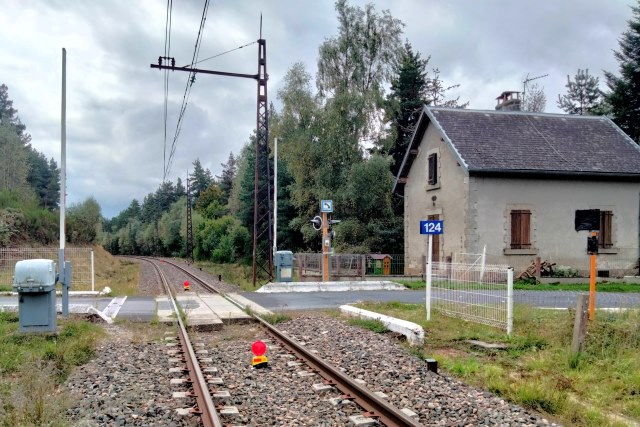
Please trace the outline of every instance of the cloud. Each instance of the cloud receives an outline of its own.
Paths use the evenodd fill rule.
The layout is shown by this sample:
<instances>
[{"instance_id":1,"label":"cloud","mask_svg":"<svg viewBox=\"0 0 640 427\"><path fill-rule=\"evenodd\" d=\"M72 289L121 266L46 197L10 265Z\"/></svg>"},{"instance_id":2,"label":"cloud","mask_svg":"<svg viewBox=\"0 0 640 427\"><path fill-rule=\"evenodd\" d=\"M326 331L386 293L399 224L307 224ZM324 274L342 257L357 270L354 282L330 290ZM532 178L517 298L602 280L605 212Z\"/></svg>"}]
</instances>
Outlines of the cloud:
<instances>
[{"instance_id":1,"label":"cloud","mask_svg":"<svg viewBox=\"0 0 640 427\"><path fill-rule=\"evenodd\" d=\"M151 0L133 2L125 0L94 1L51 0L40 2L0 0L0 37L7 42L0 44L1 82L9 85L9 94L33 138L33 146L60 163L60 109L61 47L67 47L67 77L68 195L72 204L93 195L101 205L104 216L110 217L127 207L133 198L141 200L161 183L165 156L163 98L163 72L149 68L164 51L165 3ZM377 11L387 9L406 24L405 36L424 57L431 55L430 66L439 68L445 84L461 84L452 94L470 102L470 108L494 108L496 96L504 90L520 90L525 76L550 75L537 81L547 93L547 111L557 111L554 100L563 92L567 74L573 75L578 68L589 68L592 74L602 76L602 70L618 70L611 50L617 49L617 39L626 28L633 0L606 2L595 0L482 0L383 0L375 2ZM263 18L263 35L267 42L267 67L269 75L269 99L278 105L276 94L290 65L300 60L314 76L319 45L338 31L333 2L286 0L211 2L199 58L205 58L259 39L260 13ZM194 83L169 179L184 178L196 157L215 174L219 174L231 151L238 154L256 126L256 85L255 81L199 74ZM190 63L202 9L202 1L186 0L174 3L170 53L181 66ZM252 74L257 72L257 48L255 44L197 65L203 68ZM175 72L170 75L168 138L166 150L170 149L188 74ZM364 5L366 0L351 0L351 4Z\"/></svg>"}]
</instances>

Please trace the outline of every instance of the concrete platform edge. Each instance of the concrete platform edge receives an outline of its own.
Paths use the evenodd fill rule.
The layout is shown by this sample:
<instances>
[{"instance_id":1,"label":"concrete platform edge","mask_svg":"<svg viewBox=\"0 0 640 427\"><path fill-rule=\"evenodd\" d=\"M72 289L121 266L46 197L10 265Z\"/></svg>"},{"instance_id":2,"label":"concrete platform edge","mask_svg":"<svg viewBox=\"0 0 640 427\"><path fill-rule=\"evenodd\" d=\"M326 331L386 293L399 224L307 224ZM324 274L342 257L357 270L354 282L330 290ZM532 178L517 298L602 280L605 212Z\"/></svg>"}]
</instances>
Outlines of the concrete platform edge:
<instances>
[{"instance_id":1,"label":"concrete platform edge","mask_svg":"<svg viewBox=\"0 0 640 427\"><path fill-rule=\"evenodd\" d=\"M388 281L369 282L357 281L341 281L339 282L271 282L261 287L255 292L262 293L291 292L334 292L357 291L380 290L407 290L404 286L394 282Z\"/></svg>"},{"instance_id":2,"label":"concrete platform edge","mask_svg":"<svg viewBox=\"0 0 640 427\"><path fill-rule=\"evenodd\" d=\"M234 293L227 293L226 296L231 302L240 306L244 309L244 308L249 307L250 310L259 315L266 315L273 314L271 311L248 299L238 294Z\"/></svg>"},{"instance_id":3,"label":"concrete platform edge","mask_svg":"<svg viewBox=\"0 0 640 427\"><path fill-rule=\"evenodd\" d=\"M381 314L347 305L340 306L340 310L343 314L355 317L378 320L382 322L388 330L399 333L407 337L408 342L412 345L422 345L424 342L424 331L422 327L415 323L395 318Z\"/></svg>"}]
</instances>

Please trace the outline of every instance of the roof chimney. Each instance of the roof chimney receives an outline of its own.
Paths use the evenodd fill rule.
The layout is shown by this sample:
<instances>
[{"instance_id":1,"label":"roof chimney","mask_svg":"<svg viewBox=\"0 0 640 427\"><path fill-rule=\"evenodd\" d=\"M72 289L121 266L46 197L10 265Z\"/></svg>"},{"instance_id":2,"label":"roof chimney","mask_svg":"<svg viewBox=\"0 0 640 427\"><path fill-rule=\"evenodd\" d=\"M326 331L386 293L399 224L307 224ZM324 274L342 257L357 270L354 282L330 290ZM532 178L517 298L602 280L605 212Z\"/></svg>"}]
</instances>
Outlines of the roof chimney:
<instances>
[{"instance_id":1,"label":"roof chimney","mask_svg":"<svg viewBox=\"0 0 640 427\"><path fill-rule=\"evenodd\" d=\"M521 105L520 92L514 91L506 91L496 98L498 102L495 108L496 110L513 111L521 111Z\"/></svg>"}]
</instances>

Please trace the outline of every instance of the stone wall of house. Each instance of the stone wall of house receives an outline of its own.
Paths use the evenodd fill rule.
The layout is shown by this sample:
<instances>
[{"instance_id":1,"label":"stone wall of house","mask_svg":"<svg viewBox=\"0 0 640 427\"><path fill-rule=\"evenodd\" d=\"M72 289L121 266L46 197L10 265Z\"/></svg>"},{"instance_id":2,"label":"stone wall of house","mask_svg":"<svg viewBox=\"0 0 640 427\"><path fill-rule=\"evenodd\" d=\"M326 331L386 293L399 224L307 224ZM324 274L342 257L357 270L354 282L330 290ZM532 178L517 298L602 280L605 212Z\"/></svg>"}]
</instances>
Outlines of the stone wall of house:
<instances>
[{"instance_id":1,"label":"stone wall of house","mask_svg":"<svg viewBox=\"0 0 640 427\"><path fill-rule=\"evenodd\" d=\"M419 224L420 220L426 220L431 215L438 215L440 219L444 220L444 234L440 236L439 251L439 258L443 260L455 253L462 252L465 244L465 218L467 202L467 183L463 169L458 163L454 154L433 126L428 126L407 178L405 189L405 275L415 275L423 273L427 242L427 235L420 235ZM438 156L438 179L435 185L428 185L428 155L436 152Z\"/></svg>"},{"instance_id":2,"label":"stone wall of house","mask_svg":"<svg viewBox=\"0 0 640 427\"><path fill-rule=\"evenodd\" d=\"M475 233L469 232L476 237L467 239L475 243L467 248L472 251L482 250L483 244L487 246L487 262L508 264L520 271L530 264L537 256L561 266L582 270L588 269L589 261L585 246L589 231L575 231L575 210L596 209L613 211L612 228L613 248L602 250L598 258L598 269L619 269L625 264L633 264L639 257L639 223L640 183L610 182L597 182L582 180L549 180L490 178L469 177L469 179L470 198L474 200ZM531 249L511 249L511 216L509 212L513 209L531 210Z\"/></svg>"}]
</instances>

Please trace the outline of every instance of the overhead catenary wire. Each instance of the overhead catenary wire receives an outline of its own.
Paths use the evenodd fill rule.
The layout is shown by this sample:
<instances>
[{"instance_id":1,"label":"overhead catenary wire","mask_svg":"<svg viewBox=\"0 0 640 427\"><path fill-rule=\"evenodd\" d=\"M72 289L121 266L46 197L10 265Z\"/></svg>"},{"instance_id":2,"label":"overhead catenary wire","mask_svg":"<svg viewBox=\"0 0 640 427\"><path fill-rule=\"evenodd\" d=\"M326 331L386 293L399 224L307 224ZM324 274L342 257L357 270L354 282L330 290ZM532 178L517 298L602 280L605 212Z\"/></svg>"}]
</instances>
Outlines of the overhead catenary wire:
<instances>
[{"instance_id":1,"label":"overhead catenary wire","mask_svg":"<svg viewBox=\"0 0 640 427\"><path fill-rule=\"evenodd\" d=\"M183 120L187 107L192 85L195 81L195 72L190 72L188 76L178 119L170 151L169 158L166 163L165 172L165 177L169 174L175 154L178 139L181 131ZM205 0L199 28L194 48L194 52L192 57L191 66L193 66L197 62L201 44L204 27L206 20L209 4L209 0Z\"/></svg>"},{"instance_id":2,"label":"overhead catenary wire","mask_svg":"<svg viewBox=\"0 0 640 427\"><path fill-rule=\"evenodd\" d=\"M206 61L212 59L219 57L223 55L252 45L257 43L257 41L254 41L240 46L233 49L228 50L204 59L197 61L191 65L195 65Z\"/></svg>"}]
</instances>

